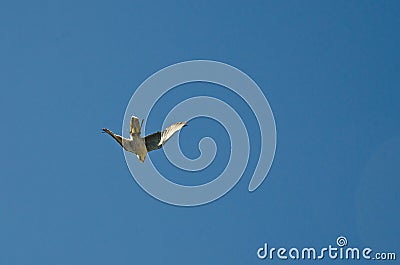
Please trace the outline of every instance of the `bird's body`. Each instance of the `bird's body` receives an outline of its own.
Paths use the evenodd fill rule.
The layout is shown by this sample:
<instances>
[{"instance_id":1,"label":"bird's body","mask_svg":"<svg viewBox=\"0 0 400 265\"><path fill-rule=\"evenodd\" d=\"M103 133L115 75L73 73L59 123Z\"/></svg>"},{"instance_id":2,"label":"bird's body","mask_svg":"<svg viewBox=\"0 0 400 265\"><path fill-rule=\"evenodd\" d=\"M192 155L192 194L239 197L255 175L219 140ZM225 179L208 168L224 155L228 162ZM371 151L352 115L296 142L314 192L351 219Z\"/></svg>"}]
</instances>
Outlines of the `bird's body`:
<instances>
[{"instance_id":1,"label":"bird's body","mask_svg":"<svg viewBox=\"0 0 400 265\"><path fill-rule=\"evenodd\" d=\"M144 162L144 160L147 154L147 150L145 144L144 138L141 138L140 135L134 135L130 138L132 139L124 139L123 142L123 146L126 151L131 152L137 155L138 159L142 162Z\"/></svg>"},{"instance_id":2,"label":"bird's body","mask_svg":"<svg viewBox=\"0 0 400 265\"><path fill-rule=\"evenodd\" d=\"M125 138L119 135L114 134L113 132L105 128L101 129L115 139L126 151L131 152L137 155L138 159L143 163L148 152L159 149L167 142L169 138L187 124L186 122L179 122L172 125L167 128L163 131L154 133L145 137L141 137L141 127L138 117L132 116L130 124L130 138Z\"/></svg>"}]
</instances>

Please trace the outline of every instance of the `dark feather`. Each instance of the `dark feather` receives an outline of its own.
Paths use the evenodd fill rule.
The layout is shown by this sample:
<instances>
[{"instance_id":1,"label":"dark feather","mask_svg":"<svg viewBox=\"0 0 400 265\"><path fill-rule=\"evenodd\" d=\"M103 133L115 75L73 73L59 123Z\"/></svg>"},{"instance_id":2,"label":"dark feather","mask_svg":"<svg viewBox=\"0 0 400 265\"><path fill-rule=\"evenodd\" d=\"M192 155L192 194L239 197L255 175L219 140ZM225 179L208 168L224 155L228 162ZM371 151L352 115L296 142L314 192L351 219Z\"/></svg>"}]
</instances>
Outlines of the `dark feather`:
<instances>
[{"instance_id":1,"label":"dark feather","mask_svg":"<svg viewBox=\"0 0 400 265\"><path fill-rule=\"evenodd\" d=\"M151 151L160 149L162 146L163 145L158 145L161 139L161 132L157 132L155 133L154 133L145 137L145 143L147 151L149 152Z\"/></svg>"},{"instance_id":2,"label":"dark feather","mask_svg":"<svg viewBox=\"0 0 400 265\"><path fill-rule=\"evenodd\" d=\"M114 134L113 132L106 128L103 128L102 131L108 134L112 137L122 146L123 146L122 143L122 137L119 135Z\"/></svg>"}]
</instances>

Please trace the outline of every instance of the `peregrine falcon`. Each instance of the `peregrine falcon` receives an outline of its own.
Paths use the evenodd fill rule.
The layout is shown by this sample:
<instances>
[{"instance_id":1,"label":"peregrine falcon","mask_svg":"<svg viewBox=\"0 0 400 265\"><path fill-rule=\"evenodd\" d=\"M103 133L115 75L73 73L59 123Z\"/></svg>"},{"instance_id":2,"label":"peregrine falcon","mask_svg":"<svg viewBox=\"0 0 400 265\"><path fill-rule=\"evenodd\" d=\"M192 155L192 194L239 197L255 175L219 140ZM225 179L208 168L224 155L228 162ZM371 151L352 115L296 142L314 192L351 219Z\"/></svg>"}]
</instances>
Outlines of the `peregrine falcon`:
<instances>
[{"instance_id":1,"label":"peregrine falcon","mask_svg":"<svg viewBox=\"0 0 400 265\"><path fill-rule=\"evenodd\" d=\"M161 132L157 132L141 138L141 125L138 118L132 115L130 123L130 138L125 138L119 135L115 134L107 128L103 128L102 131L108 134L116 140L126 151L134 153L142 163L145 159L148 152L159 149L177 132L183 127L187 125L187 122L178 122L168 127Z\"/></svg>"}]
</instances>

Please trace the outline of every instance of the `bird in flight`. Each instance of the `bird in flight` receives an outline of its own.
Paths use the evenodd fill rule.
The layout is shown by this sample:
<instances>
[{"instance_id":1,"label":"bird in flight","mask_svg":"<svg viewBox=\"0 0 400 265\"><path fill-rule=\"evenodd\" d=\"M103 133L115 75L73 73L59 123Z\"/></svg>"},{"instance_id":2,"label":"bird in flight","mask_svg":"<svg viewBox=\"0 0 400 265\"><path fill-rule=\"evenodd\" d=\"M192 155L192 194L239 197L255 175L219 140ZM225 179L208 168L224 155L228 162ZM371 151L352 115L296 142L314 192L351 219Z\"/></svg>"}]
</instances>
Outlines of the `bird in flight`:
<instances>
[{"instance_id":1,"label":"bird in flight","mask_svg":"<svg viewBox=\"0 0 400 265\"><path fill-rule=\"evenodd\" d=\"M161 132L157 132L141 138L141 126L144 120L143 119L141 125L138 118L132 115L130 123L130 137L129 139L113 133L113 132L106 128L102 129L103 132L108 134L116 140L126 151L134 153L143 164L146 157L147 153L151 151L160 149L171 137L183 127L187 125L187 122L178 122L168 127Z\"/></svg>"}]
</instances>

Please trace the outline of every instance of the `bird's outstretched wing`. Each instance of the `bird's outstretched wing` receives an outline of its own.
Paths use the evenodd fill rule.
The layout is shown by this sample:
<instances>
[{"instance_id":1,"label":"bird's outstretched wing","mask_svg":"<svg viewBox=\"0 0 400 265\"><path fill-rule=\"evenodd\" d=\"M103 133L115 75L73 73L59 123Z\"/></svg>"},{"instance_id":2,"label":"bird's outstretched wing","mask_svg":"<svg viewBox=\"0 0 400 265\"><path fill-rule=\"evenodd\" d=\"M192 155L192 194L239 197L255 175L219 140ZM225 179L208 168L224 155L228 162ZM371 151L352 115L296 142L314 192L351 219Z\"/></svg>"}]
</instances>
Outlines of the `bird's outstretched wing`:
<instances>
[{"instance_id":1,"label":"bird's outstretched wing","mask_svg":"<svg viewBox=\"0 0 400 265\"><path fill-rule=\"evenodd\" d=\"M187 122L178 122L168 127L163 131L161 133L161 138L158 144L160 146L164 145L171 137L183 127L186 126Z\"/></svg>"},{"instance_id":2,"label":"bird's outstretched wing","mask_svg":"<svg viewBox=\"0 0 400 265\"><path fill-rule=\"evenodd\" d=\"M138 134L140 135L141 131L141 123L140 125L139 120L136 116L132 115L130 123L130 133L131 135Z\"/></svg>"},{"instance_id":3,"label":"bird's outstretched wing","mask_svg":"<svg viewBox=\"0 0 400 265\"><path fill-rule=\"evenodd\" d=\"M154 133L145 137L145 143L147 151L148 152L155 150L157 150L161 148L162 147L157 144L160 142L161 136L161 132L158 132Z\"/></svg>"},{"instance_id":4,"label":"bird's outstretched wing","mask_svg":"<svg viewBox=\"0 0 400 265\"><path fill-rule=\"evenodd\" d=\"M113 132L106 128L103 128L102 131L108 134L112 137L123 147L122 142L122 137L119 135L113 133Z\"/></svg>"},{"instance_id":5,"label":"bird's outstretched wing","mask_svg":"<svg viewBox=\"0 0 400 265\"><path fill-rule=\"evenodd\" d=\"M183 127L186 126L187 122L178 122L168 127L164 130L161 132L157 132L152 134L145 137L145 142L146 148L148 152L159 149L177 132Z\"/></svg>"}]
</instances>

